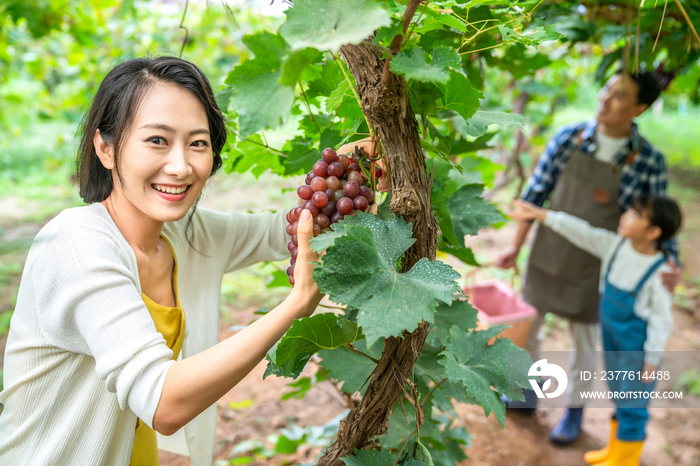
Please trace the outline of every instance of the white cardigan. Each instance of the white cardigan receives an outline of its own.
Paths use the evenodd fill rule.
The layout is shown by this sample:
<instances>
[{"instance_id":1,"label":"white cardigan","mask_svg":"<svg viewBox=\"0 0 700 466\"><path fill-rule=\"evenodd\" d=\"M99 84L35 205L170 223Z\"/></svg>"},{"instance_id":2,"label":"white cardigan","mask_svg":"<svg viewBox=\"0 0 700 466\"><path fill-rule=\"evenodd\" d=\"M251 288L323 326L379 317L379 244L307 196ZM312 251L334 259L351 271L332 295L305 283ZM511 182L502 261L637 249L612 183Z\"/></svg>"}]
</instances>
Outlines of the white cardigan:
<instances>
[{"instance_id":1,"label":"white cardigan","mask_svg":"<svg viewBox=\"0 0 700 466\"><path fill-rule=\"evenodd\" d=\"M4 409L0 415L0 464L30 466L37 465L128 465L137 416L150 426L159 400L172 353L157 330L142 300L136 259L132 250L120 233L102 204L64 210L39 232L30 250L23 273L5 352L4 389L0 394ZM232 211L226 214L198 208L190 226L192 247L185 238L186 219L164 225L163 234L171 244L178 261L178 292L187 320L182 356L189 357L217 344L220 290L223 274L264 260L281 260L288 257L285 213L242 214ZM184 430L193 466L211 466L215 439L216 409L215 403L187 425Z\"/></svg>"}]
</instances>

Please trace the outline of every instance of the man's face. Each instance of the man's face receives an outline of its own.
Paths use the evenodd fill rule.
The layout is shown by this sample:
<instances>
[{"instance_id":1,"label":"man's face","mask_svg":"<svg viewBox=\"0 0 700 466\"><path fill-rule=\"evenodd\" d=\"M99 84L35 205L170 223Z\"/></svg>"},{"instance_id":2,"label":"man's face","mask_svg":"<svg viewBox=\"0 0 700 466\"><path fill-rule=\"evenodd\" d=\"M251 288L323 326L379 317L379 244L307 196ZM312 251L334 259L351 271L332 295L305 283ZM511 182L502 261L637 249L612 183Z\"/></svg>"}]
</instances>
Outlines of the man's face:
<instances>
[{"instance_id":1,"label":"man's face","mask_svg":"<svg viewBox=\"0 0 700 466\"><path fill-rule=\"evenodd\" d=\"M647 109L648 105L638 103L638 95L639 87L634 80L621 74L616 74L608 81L598 94L598 105L596 111L596 119L600 123L617 126L624 126L630 124L633 118L637 117Z\"/></svg>"}]
</instances>

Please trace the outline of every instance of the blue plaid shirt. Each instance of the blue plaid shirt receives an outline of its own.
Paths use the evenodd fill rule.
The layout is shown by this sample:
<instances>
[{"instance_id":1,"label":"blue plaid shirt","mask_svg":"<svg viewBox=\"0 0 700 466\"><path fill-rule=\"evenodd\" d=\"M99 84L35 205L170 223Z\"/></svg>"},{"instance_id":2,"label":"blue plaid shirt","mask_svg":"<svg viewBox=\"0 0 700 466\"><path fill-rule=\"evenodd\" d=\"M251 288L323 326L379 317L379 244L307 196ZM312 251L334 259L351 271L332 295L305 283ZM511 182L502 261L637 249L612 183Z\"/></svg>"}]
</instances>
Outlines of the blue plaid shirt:
<instances>
[{"instance_id":1,"label":"blue plaid shirt","mask_svg":"<svg viewBox=\"0 0 700 466\"><path fill-rule=\"evenodd\" d=\"M616 154L613 163L622 167L620 190L618 201L622 213L627 209L634 198L643 192L655 195L666 195L667 185L667 173L664 156L639 134L636 123L634 123L627 143ZM581 131L581 152L593 157L597 148L594 138L597 122L593 121L562 126L548 143L544 152L541 156L535 169L521 195L522 199L540 206L547 200L556 182L568 159L578 148L578 136ZM669 253L678 261L677 243L674 238L664 245ZM626 164L626 160L634 152L638 152L632 163Z\"/></svg>"}]
</instances>

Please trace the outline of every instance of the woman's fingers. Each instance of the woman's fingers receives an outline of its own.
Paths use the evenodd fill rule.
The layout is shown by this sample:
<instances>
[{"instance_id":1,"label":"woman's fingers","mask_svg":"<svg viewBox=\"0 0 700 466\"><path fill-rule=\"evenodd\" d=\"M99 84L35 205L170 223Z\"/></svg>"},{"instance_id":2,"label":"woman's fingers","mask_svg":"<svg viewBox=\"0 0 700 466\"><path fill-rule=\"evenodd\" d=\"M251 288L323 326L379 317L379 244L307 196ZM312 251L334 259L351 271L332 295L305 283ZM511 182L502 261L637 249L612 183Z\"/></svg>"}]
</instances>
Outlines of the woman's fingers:
<instances>
[{"instance_id":1,"label":"woman's fingers","mask_svg":"<svg viewBox=\"0 0 700 466\"><path fill-rule=\"evenodd\" d=\"M295 287L299 286L303 288L308 287L315 289L315 284L312 277L314 266L311 262L315 262L319 260L320 255L311 250L309 241L313 238L313 220L310 210L304 209L301 214L298 223L297 233L298 249L298 254L294 270Z\"/></svg>"}]
</instances>

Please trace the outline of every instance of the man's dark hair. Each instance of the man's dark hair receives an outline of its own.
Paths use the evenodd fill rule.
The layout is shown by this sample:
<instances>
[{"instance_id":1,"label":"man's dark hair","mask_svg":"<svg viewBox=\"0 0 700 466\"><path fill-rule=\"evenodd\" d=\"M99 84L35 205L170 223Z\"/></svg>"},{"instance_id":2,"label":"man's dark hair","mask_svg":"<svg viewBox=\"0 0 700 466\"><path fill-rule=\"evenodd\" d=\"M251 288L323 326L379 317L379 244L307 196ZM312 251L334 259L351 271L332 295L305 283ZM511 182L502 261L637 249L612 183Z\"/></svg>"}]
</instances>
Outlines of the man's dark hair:
<instances>
[{"instance_id":1,"label":"man's dark hair","mask_svg":"<svg viewBox=\"0 0 700 466\"><path fill-rule=\"evenodd\" d=\"M638 85L637 103L644 104L651 106L659 96L662 90L661 84L657 76L654 72L644 71L645 72L633 73L627 73L627 75ZM616 75L623 74L624 71L621 67L616 73Z\"/></svg>"},{"instance_id":2,"label":"man's dark hair","mask_svg":"<svg viewBox=\"0 0 700 466\"><path fill-rule=\"evenodd\" d=\"M226 119L217 105L210 83L204 74L196 65L175 57L162 56L155 58L137 58L122 63L114 67L103 80L94 98L90 109L83 120L81 128L81 139L77 162L77 177L80 195L86 203L101 202L109 196L113 188L112 172L104 167L97 156L93 141L98 128L104 141L114 146L114 157L117 179L122 180L119 168L119 154L121 146L130 128L132 121L141 102L149 90L157 83L169 83L191 92L202 104L208 120L214 159L210 177L222 166L221 152L226 140Z\"/></svg>"},{"instance_id":3,"label":"man's dark hair","mask_svg":"<svg viewBox=\"0 0 700 466\"><path fill-rule=\"evenodd\" d=\"M663 196L651 195L647 193L642 193L633 200L631 207L648 219L651 225L661 228L661 234L657 241L657 248L668 256L664 243L675 235L681 226L682 218L682 214L678 205L673 199Z\"/></svg>"}]
</instances>

